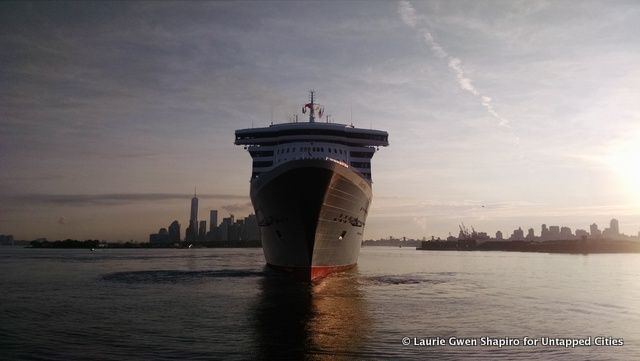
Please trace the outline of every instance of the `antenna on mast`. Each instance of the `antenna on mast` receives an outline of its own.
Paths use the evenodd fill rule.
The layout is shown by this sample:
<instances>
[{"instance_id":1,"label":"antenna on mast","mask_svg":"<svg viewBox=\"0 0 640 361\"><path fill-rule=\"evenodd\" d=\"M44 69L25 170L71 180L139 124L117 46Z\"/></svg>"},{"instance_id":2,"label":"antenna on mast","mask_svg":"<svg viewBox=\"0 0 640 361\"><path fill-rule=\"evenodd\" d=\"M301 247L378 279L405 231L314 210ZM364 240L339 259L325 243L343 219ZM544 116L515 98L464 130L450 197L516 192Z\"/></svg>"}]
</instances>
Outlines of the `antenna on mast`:
<instances>
[{"instance_id":1,"label":"antenna on mast","mask_svg":"<svg viewBox=\"0 0 640 361\"><path fill-rule=\"evenodd\" d=\"M315 120L316 110L317 110L319 118L322 119L322 117L324 110L319 104L315 104L314 100L315 90L310 90L310 102L306 104L302 107L302 114L306 114L307 109L309 109L309 122L314 124Z\"/></svg>"},{"instance_id":2,"label":"antenna on mast","mask_svg":"<svg viewBox=\"0 0 640 361\"><path fill-rule=\"evenodd\" d=\"M310 90L310 107L309 122L313 123L314 121L315 123L314 105L314 98L315 90Z\"/></svg>"}]
</instances>

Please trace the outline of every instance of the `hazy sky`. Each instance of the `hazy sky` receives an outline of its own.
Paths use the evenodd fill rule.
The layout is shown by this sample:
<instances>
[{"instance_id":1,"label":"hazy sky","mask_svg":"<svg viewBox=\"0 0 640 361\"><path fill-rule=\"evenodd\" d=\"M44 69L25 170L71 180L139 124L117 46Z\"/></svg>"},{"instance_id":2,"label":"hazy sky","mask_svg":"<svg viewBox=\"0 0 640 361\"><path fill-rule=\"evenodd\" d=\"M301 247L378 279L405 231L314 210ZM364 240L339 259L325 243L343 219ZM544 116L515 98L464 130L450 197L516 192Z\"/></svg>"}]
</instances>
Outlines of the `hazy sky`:
<instances>
[{"instance_id":1,"label":"hazy sky","mask_svg":"<svg viewBox=\"0 0 640 361\"><path fill-rule=\"evenodd\" d=\"M87 238L147 240L148 235L177 218L185 228L193 186L198 186L202 216L213 208L242 217L252 211L248 197L251 160L247 152L233 145L234 129L268 125L271 119L285 121L300 109L312 87L335 122L350 123L353 108L353 125L388 130L391 144L373 158L374 199L367 223L366 239L391 235L414 237L454 234L460 221L493 234L498 228L508 236L516 227L540 229L540 223L586 229L594 221L603 229L611 217L619 218L621 231L636 235L640 228L640 5L637 1L472 1L238 2L0 2L0 232L22 238Z\"/></svg>"}]
</instances>

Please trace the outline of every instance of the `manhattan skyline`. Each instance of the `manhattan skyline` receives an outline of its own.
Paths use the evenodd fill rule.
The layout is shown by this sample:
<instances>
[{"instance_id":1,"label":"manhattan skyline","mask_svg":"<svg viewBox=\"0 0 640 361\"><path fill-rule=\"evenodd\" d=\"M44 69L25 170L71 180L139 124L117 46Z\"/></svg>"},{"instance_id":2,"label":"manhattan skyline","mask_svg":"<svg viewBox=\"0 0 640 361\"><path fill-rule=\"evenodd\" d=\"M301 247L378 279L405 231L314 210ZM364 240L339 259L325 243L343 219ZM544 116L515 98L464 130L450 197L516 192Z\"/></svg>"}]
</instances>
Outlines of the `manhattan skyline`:
<instances>
[{"instance_id":1,"label":"manhattan skyline","mask_svg":"<svg viewBox=\"0 0 640 361\"><path fill-rule=\"evenodd\" d=\"M364 237L372 240L393 234L411 237L445 236L462 221L490 233L536 224L562 224L577 230L591 223L606 224L612 216L620 220L620 232L636 235L640 229L640 82L640 43L635 32L640 19L640 5L630 2L431 2L270 2L122 3L102 2L44 3L2 2L0 10L0 80L0 234L13 234L17 239L52 238L145 240L163 220L176 219L187 225L190 194L196 184L202 212L214 209L241 217L253 212L249 198L250 156L233 145L233 130L289 120L306 100L307 89L318 89L318 99L334 122L389 131L390 146L375 156L372 163L374 196Z\"/></svg>"}]
</instances>

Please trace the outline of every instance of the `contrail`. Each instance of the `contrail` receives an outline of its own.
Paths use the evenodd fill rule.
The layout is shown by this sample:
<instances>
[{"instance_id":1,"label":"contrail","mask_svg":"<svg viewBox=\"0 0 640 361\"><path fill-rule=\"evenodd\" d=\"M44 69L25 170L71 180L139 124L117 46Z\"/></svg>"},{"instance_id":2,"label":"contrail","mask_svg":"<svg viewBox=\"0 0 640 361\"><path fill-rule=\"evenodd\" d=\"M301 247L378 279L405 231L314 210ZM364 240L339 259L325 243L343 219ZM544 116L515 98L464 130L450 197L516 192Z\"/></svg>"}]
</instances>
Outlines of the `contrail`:
<instances>
[{"instance_id":1,"label":"contrail","mask_svg":"<svg viewBox=\"0 0 640 361\"><path fill-rule=\"evenodd\" d=\"M478 98L489 114L498 120L500 126L509 127L509 121L498 114L494 109L491 98L483 94L474 87L471 79L466 76L462 66L462 62L459 58L451 56L434 38L426 26L419 25L418 17L414 8L410 2L404 0L399 2L398 8L398 12L402 20L405 24L421 33L426 43L438 58L444 59L448 60L448 68L455 74L457 82L460 88L470 93Z\"/></svg>"}]
</instances>

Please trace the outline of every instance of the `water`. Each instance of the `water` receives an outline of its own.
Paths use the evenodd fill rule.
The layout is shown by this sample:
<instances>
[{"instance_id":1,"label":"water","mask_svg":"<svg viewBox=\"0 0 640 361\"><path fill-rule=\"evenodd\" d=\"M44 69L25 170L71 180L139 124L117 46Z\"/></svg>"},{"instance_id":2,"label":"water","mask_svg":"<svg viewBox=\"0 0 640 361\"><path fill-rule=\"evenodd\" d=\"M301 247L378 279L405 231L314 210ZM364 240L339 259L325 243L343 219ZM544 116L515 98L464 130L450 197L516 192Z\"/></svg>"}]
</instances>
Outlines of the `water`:
<instances>
[{"instance_id":1,"label":"water","mask_svg":"<svg viewBox=\"0 0 640 361\"><path fill-rule=\"evenodd\" d=\"M309 286L265 268L261 249L103 250L54 250L1 247L0 252L0 359L99 360L248 359L495 359L503 356L510 359L637 359L640 355L640 255L561 255L495 252L432 252L407 249L373 247L363 248L357 268ZM569 348L544 346L474 347L452 346L402 346L401 338L479 338L485 336L518 338L610 336L623 339L623 346Z\"/></svg>"}]
</instances>

